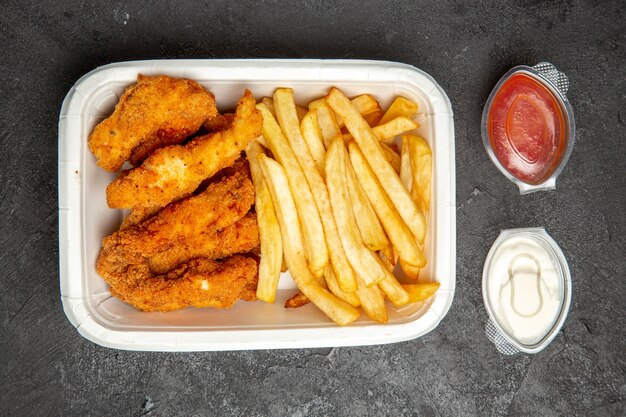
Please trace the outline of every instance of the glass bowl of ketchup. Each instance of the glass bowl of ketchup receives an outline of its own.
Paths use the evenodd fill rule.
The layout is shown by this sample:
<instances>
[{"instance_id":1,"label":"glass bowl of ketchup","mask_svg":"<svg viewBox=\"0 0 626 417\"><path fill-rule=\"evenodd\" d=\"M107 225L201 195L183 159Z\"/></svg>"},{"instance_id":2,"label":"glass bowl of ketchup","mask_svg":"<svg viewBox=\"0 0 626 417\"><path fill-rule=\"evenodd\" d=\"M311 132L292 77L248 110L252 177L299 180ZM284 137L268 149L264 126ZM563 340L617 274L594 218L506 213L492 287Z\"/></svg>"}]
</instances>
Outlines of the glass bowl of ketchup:
<instances>
[{"instance_id":1,"label":"glass bowl of ketchup","mask_svg":"<svg viewBox=\"0 0 626 417\"><path fill-rule=\"evenodd\" d=\"M573 110L566 96L570 81L550 63L543 62L532 67L521 65L513 68L504 75L495 86L486 103L482 117L482 136L484 145L492 161L504 175L518 186L522 194L543 190L555 189L556 179L564 167L574 146L575 126Z\"/></svg>"}]
</instances>

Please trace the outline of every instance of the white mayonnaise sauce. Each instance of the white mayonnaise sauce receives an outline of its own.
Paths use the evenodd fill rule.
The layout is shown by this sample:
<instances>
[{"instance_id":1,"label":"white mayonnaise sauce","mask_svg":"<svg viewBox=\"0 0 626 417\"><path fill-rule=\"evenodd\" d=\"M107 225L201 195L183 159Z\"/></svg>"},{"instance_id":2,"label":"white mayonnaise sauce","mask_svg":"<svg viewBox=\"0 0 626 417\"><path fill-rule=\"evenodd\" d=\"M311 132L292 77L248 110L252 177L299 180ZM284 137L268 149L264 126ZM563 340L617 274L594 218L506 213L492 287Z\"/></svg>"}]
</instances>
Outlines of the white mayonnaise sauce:
<instances>
[{"instance_id":1,"label":"white mayonnaise sauce","mask_svg":"<svg viewBox=\"0 0 626 417\"><path fill-rule=\"evenodd\" d=\"M488 296L495 318L503 329L512 337L524 344L533 344L539 342L554 326L562 307L564 292L562 279L556 270L556 266L547 248L539 242L526 237L513 237L501 243L494 254L488 269Z\"/></svg>"}]
</instances>

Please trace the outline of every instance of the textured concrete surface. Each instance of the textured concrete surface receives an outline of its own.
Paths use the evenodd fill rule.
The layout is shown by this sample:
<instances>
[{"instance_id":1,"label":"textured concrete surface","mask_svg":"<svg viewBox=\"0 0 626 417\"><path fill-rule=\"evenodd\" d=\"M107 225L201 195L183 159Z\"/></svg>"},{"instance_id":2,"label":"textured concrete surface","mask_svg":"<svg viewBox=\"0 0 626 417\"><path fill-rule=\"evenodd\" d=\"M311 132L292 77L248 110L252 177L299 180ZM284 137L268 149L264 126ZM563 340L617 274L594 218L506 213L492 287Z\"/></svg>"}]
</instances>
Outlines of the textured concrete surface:
<instances>
[{"instance_id":1,"label":"textured concrete surface","mask_svg":"<svg viewBox=\"0 0 626 417\"><path fill-rule=\"evenodd\" d=\"M123 2L3 0L0 15L0 107L0 324L0 416L206 415L454 416L459 415L616 416L625 414L626 384L625 255L626 215L626 68L625 9L622 1L530 0L515 3L453 1L323 2L304 0L293 4L270 2ZM451 311L436 330L418 340L389 346L278 351L182 354L124 352L101 348L80 337L61 311L58 284L57 183L57 119L63 96L81 75L102 64L133 58L322 57L387 59L411 63L433 75L450 96L455 112L457 165L458 264L457 293ZM479 122L482 106L493 84L512 65L550 60L571 77L570 97L576 112L577 144L555 192L521 196L490 162L481 145ZM573 299L569 316L557 339L541 354L503 357L484 336L486 317L479 286L485 253L502 228L542 226L561 244L572 269Z\"/></svg>"}]
</instances>

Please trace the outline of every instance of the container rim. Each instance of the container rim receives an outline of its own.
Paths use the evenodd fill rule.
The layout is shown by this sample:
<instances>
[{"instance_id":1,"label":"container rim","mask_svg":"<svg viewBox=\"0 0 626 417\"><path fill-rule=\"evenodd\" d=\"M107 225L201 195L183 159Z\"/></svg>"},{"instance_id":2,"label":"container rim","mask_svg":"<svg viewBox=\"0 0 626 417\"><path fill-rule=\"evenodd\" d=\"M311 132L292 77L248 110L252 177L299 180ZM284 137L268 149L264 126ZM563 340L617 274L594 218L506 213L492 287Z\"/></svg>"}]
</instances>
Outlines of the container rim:
<instances>
[{"instance_id":1,"label":"container rim","mask_svg":"<svg viewBox=\"0 0 626 417\"><path fill-rule=\"evenodd\" d=\"M544 228L520 228L518 229L508 229L502 230L500 234L491 247L484 264L482 278L482 292L484 305L490 319L503 337L512 345L522 352L532 354L536 353L542 350L554 339L562 327L567 317L571 302L571 275L567 261L558 243L546 232ZM546 332L545 336L537 342L532 344L526 344L519 341L510 335L508 333L498 321L491 305L487 283L488 281L488 270L497 249L505 242L515 237L526 237L544 244L552 251L551 257L557 261L563 286L563 299L559 313L555 322L550 330Z\"/></svg>"},{"instance_id":2,"label":"container rim","mask_svg":"<svg viewBox=\"0 0 626 417\"><path fill-rule=\"evenodd\" d=\"M571 155L574 146L575 138L575 121L573 109L565 94L549 79L532 67L525 65L519 65L512 68L501 77L492 90L484 106L481 121L481 134L484 147L492 162L506 178L519 187L520 194L524 194L546 190L552 190L556 188L556 180L565 167ZM557 100L561 108L563 114L566 120L567 134L566 138L567 144L564 152L559 163L549 177L539 184L533 184L523 181L512 174L504 167L495 154L489 139L488 124L488 115L494 99L503 84L510 78L515 75L522 73L527 75L540 83L548 89Z\"/></svg>"}]
</instances>

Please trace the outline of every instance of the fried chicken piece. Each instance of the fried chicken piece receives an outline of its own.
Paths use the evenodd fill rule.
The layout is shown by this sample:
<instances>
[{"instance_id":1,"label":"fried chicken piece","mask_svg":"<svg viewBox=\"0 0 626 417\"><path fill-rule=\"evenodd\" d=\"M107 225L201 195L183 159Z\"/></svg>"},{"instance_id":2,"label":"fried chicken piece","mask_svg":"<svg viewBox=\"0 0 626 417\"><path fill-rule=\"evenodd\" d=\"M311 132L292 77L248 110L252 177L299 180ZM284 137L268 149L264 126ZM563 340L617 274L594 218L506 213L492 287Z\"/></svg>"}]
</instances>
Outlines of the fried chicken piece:
<instances>
[{"instance_id":1,"label":"fried chicken piece","mask_svg":"<svg viewBox=\"0 0 626 417\"><path fill-rule=\"evenodd\" d=\"M173 255L159 255L168 252L184 252L189 245L198 245L211 250L194 255L216 258L251 250L259 244L257 221L242 220L254 202L254 189L250 179L243 172L236 173L208 186L206 190L197 195L167 206L158 213L142 223L122 229L105 238L97 266L98 272L106 278L110 275L121 276L128 265L144 263L150 264L151 258L162 259L180 258ZM222 244L221 239L229 227L234 225L241 220L245 221L242 226L252 231L250 238L240 242L232 238L228 240L229 245ZM156 262L159 266L160 273L173 269L177 264L164 265L164 262Z\"/></svg>"},{"instance_id":2,"label":"fried chicken piece","mask_svg":"<svg viewBox=\"0 0 626 417\"><path fill-rule=\"evenodd\" d=\"M205 305L228 307L233 303L218 301L231 299L230 287L226 284L212 285L216 282L230 282L244 277L245 288L256 288L251 276L256 277L257 265L255 261L239 260L234 270L213 265L209 261L226 258L234 254L253 251L259 246L259 235L256 217L252 212L246 215L254 201L254 188L246 172L240 170L209 185L205 191L181 201L169 205L142 223L131 225L105 238L97 264L97 272L112 286L112 293L138 308L164 311L191 305L198 306ZM210 286L205 298L198 299L197 284L204 279L209 284L202 284L200 289ZM159 302L154 299L157 295L164 295ZM176 294L171 303L168 297ZM225 261L223 265L231 265Z\"/></svg>"},{"instance_id":3,"label":"fried chicken piece","mask_svg":"<svg viewBox=\"0 0 626 417\"><path fill-rule=\"evenodd\" d=\"M207 119L218 114L213 95L196 82L191 80L174 78L163 75L159 76L146 76L139 74L136 84L130 86L125 90L112 115L97 125L89 138L89 148L96 158L100 167L111 172L117 171L130 158L133 164L139 163L156 149L166 145L178 144L197 131Z\"/></svg>"},{"instance_id":4,"label":"fried chicken piece","mask_svg":"<svg viewBox=\"0 0 626 417\"><path fill-rule=\"evenodd\" d=\"M225 177L240 173L251 179L251 176L248 161L244 158L240 158L231 166L224 168L210 178L204 181L198 188L197 192L201 190L206 190L209 184L219 181ZM139 206L132 209L131 213L125 218L120 226L120 230L140 223L148 219L160 211L163 208L159 206ZM182 196L182 198L189 196Z\"/></svg>"},{"instance_id":5,"label":"fried chicken piece","mask_svg":"<svg viewBox=\"0 0 626 417\"><path fill-rule=\"evenodd\" d=\"M139 224L148 219L160 211L162 207L156 206L152 206L148 207L138 207L134 208L128 216L124 218L121 224L119 229L121 230L131 226Z\"/></svg>"},{"instance_id":6,"label":"fried chicken piece","mask_svg":"<svg viewBox=\"0 0 626 417\"><path fill-rule=\"evenodd\" d=\"M255 100L250 91L246 90L239 102L233 122L229 129L198 137L186 144L166 147L157 150L138 167L124 172L107 187L107 201L110 208L131 208L139 206L163 206L183 195L193 192L203 180L210 177L223 168L232 165L246 147L249 141L261 135L262 116L255 106Z\"/></svg>"},{"instance_id":7,"label":"fried chicken piece","mask_svg":"<svg viewBox=\"0 0 626 417\"><path fill-rule=\"evenodd\" d=\"M248 252L252 251L260 244L258 227L255 213L250 213L233 224L222 229L203 231L193 235L187 236L183 239L179 239L173 247L155 254L148 259L149 268L155 273L164 273L190 259L198 257L206 257L212 259L219 259L234 253Z\"/></svg>"},{"instance_id":8,"label":"fried chicken piece","mask_svg":"<svg viewBox=\"0 0 626 417\"><path fill-rule=\"evenodd\" d=\"M204 129L209 133L214 133L220 131L226 130L230 127L234 119L235 115L232 113L227 113L225 114L219 114L206 120L203 125Z\"/></svg>"},{"instance_id":9,"label":"fried chicken piece","mask_svg":"<svg viewBox=\"0 0 626 417\"><path fill-rule=\"evenodd\" d=\"M258 280L258 264L253 258L236 255L220 261L211 260L204 258L194 259L165 275L157 276L151 275L146 266L142 265L136 268L131 272L136 279L123 281L111 287L111 293L123 301L142 311L172 311L192 306L197 307L230 308L238 299L253 301L256 297L256 287Z\"/></svg>"}]
</instances>

